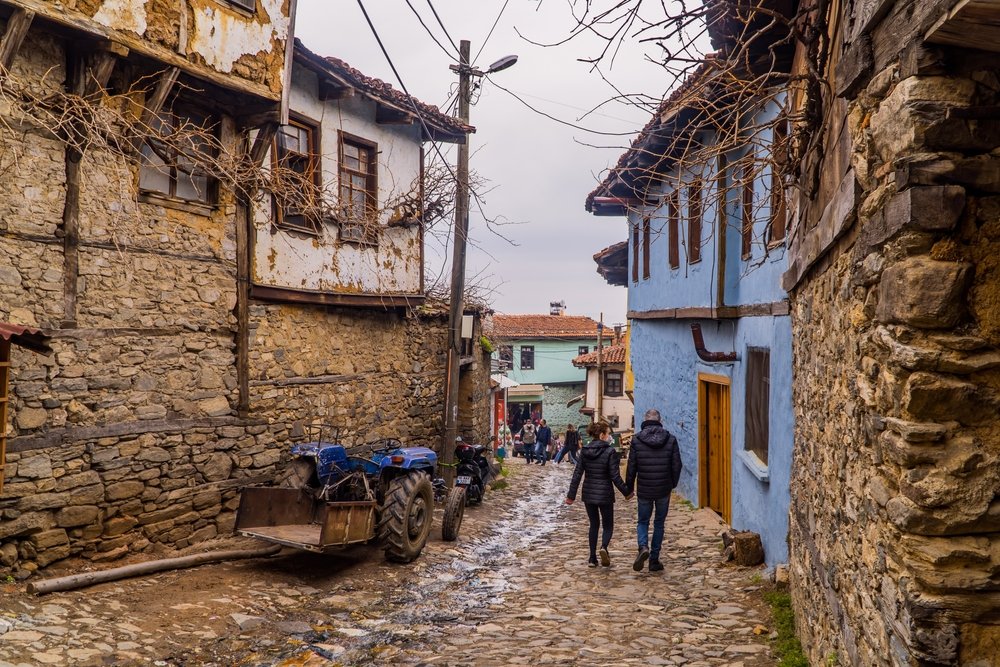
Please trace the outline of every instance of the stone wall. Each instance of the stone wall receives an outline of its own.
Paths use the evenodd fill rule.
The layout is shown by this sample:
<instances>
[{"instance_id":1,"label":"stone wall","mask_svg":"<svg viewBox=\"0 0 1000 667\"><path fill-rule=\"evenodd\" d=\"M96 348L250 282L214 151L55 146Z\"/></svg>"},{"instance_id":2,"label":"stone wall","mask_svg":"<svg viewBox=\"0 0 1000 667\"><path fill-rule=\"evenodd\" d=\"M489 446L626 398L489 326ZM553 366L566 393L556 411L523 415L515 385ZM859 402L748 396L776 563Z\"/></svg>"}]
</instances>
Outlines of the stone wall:
<instances>
[{"instance_id":1,"label":"stone wall","mask_svg":"<svg viewBox=\"0 0 1000 667\"><path fill-rule=\"evenodd\" d=\"M86 155L80 201L79 278L64 280L65 242L61 222L66 197L64 149L57 141L28 126L20 143L5 145L0 158L0 320L42 327L52 338L53 355L42 356L14 347L12 357L8 465L0 501L0 572L21 578L70 556L99 561L183 547L231 532L240 486L272 479L291 443L302 439L311 421L339 426L348 443L393 436L407 443L438 446L441 435L447 318L433 308L408 311L252 303L250 315L249 416L237 416L236 331L236 208L232 194L222 188L217 205L207 209L174 203L137 203L132 192L121 185L135 183L135 174L99 152ZM65 52L51 36L32 30L13 68L41 86L60 84ZM488 380L483 391L466 393L476 405L463 407L474 430L489 419ZM232 119L222 117L222 141L235 141ZM476 384L489 366L482 359L468 374Z\"/></svg>"},{"instance_id":2,"label":"stone wall","mask_svg":"<svg viewBox=\"0 0 1000 667\"><path fill-rule=\"evenodd\" d=\"M799 633L814 665L836 655L840 665L993 665L1000 652L1000 447L1000 261L1000 122L976 109L995 109L1000 99L1000 73L994 55L909 43L899 34L901 53L874 69L847 99L846 134L853 173L845 234L827 238L826 254L793 288L796 446L791 487L791 579Z\"/></svg>"}]
</instances>

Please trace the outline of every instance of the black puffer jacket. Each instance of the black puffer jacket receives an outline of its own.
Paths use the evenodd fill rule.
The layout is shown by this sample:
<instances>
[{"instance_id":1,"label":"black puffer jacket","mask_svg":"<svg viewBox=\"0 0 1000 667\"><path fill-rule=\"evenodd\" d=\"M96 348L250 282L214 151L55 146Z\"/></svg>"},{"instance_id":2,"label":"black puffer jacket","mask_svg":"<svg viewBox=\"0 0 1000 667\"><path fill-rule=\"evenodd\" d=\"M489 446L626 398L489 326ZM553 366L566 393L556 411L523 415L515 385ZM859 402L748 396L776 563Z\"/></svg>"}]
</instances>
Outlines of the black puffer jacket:
<instances>
[{"instance_id":1,"label":"black puffer jacket","mask_svg":"<svg viewBox=\"0 0 1000 667\"><path fill-rule=\"evenodd\" d=\"M633 439L628 459L626 474L626 483L629 493L636 489L638 499L653 500L669 496L671 491L677 486L682 468L678 442L659 422L649 421L642 423L641 430Z\"/></svg>"},{"instance_id":2,"label":"black puffer jacket","mask_svg":"<svg viewBox=\"0 0 1000 667\"><path fill-rule=\"evenodd\" d=\"M571 431L567 431L565 435L565 440L564 445L568 451L575 452L579 449L579 432L575 430Z\"/></svg>"},{"instance_id":3,"label":"black puffer jacket","mask_svg":"<svg viewBox=\"0 0 1000 667\"><path fill-rule=\"evenodd\" d=\"M620 474L620 457L616 450L606 441L594 440L582 448L572 478L567 497L574 500L581 481L583 481L582 497L583 503L600 505L613 503L615 498L612 483L623 495L627 495L626 486Z\"/></svg>"}]
</instances>

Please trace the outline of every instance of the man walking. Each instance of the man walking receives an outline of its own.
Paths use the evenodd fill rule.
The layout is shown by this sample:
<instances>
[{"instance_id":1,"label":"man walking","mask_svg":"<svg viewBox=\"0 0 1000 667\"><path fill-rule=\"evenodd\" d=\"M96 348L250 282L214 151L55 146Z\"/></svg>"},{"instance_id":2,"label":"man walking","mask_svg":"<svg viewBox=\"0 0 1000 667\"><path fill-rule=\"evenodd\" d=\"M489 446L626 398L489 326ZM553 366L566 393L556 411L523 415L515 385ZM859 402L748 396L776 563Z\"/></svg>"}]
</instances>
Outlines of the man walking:
<instances>
[{"instance_id":1,"label":"man walking","mask_svg":"<svg viewBox=\"0 0 1000 667\"><path fill-rule=\"evenodd\" d=\"M537 431L537 441L536 458L541 465L545 465L548 457L548 448L552 438L552 431L547 425L547 421L543 418Z\"/></svg>"},{"instance_id":2,"label":"man walking","mask_svg":"<svg viewBox=\"0 0 1000 667\"><path fill-rule=\"evenodd\" d=\"M659 559L671 491L677 486L682 468L677 439L662 426L660 413L654 409L646 410L640 432L634 436L629 454L626 473L626 485L630 495L635 489L638 497L637 539L639 551L632 567L636 571L641 571L648 558L650 572L663 570L663 566ZM649 543L649 524L651 517L654 523L651 549Z\"/></svg>"},{"instance_id":3,"label":"man walking","mask_svg":"<svg viewBox=\"0 0 1000 667\"><path fill-rule=\"evenodd\" d=\"M521 429L520 433L523 445L524 453L527 465L531 463L535 453L536 435L536 429L534 424L530 420L525 422Z\"/></svg>"}]
</instances>

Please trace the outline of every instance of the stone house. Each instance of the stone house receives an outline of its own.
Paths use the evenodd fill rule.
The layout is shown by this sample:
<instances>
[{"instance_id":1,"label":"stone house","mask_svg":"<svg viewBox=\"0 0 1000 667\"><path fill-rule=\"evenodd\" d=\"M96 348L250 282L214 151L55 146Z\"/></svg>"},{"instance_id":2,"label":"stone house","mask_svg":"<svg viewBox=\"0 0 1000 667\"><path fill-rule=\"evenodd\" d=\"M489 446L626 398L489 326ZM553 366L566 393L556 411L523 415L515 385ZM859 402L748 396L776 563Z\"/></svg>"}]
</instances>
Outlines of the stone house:
<instances>
[{"instance_id":1,"label":"stone house","mask_svg":"<svg viewBox=\"0 0 1000 667\"><path fill-rule=\"evenodd\" d=\"M684 467L678 490L698 506L711 508L736 529L760 533L768 566L786 562L793 417L792 408L791 326L787 296L779 284L785 268L784 214L774 193L776 176L769 155L782 96L766 98L727 108L716 86L716 63L710 58L669 95L629 149L586 200L586 210L597 216L626 216L628 246L613 246L595 255L599 270L611 285L626 280L636 423L648 408L659 409L665 427L678 438ZM737 125L763 129L755 134L727 141L719 138ZM710 101L716 110L711 129L699 121L700 107Z\"/></svg>"},{"instance_id":2,"label":"stone house","mask_svg":"<svg viewBox=\"0 0 1000 667\"><path fill-rule=\"evenodd\" d=\"M573 403L582 402L579 412L594 420L599 414L610 423L616 432L634 430L632 399L629 395L625 377L627 354L626 346L622 341L605 347L601 350L600 361L596 350L576 357L573 361L573 366L586 369L586 380L583 394L573 399ZM598 403L598 391L601 391L600 407Z\"/></svg>"},{"instance_id":3,"label":"stone house","mask_svg":"<svg viewBox=\"0 0 1000 667\"><path fill-rule=\"evenodd\" d=\"M391 124L409 174L419 174L421 133L389 86L381 84L384 103L373 90L382 83L315 71L327 67L291 41L291 0L189 0L148 7L145 0L26 1L0 3L1 128L16 128L0 140L0 319L37 328L51 338L51 356L19 355L11 361L6 481L0 496L0 566L19 578L68 556L103 561L134 553L184 547L231 531L241 485L271 480L289 444L314 420L342 426L349 440L390 436L437 445L441 431L447 310L423 299L418 258L422 252L421 209L394 221L378 218L361 244L340 236L337 219L307 220L318 227L309 238L345 260L338 272L294 254L310 230L288 231L295 220L267 195L242 187L239 177L277 166L322 165L319 147L295 154L291 139L310 110L310 93L349 114L371 113L362 135L379 140ZM466 129L420 104L414 114L449 131L433 140L463 140ZM41 112L54 102L83 112L69 133ZM472 344L463 385L487 382L488 362ZM469 423L489 420L486 398L461 412ZM406 268L372 277L366 263L390 264L383 249ZM360 183L363 206L386 191ZM341 175L335 161L323 173Z\"/></svg>"},{"instance_id":4,"label":"stone house","mask_svg":"<svg viewBox=\"0 0 1000 667\"><path fill-rule=\"evenodd\" d=\"M494 359L519 386L509 389L507 399L509 422L518 425L531 416L545 418L555 434L564 431L568 424L583 425L590 421L570 405L570 401L583 393L586 379L585 370L573 366L573 359L596 348L598 341L598 323L589 317L560 314L541 315L521 314L496 314L491 318L488 333L495 345Z\"/></svg>"},{"instance_id":5,"label":"stone house","mask_svg":"<svg viewBox=\"0 0 1000 667\"><path fill-rule=\"evenodd\" d=\"M1000 220L1000 31L1000 5L972 0L835 0L803 20L805 33L817 26L826 39L797 46L795 75L815 66L830 86L792 86L790 109L816 121L796 128L815 148L802 156L798 181L790 191L789 267L782 282L791 295L796 445L791 482L790 573L799 634L815 665L835 655L842 665L995 665L1000 654L1000 450L1000 282L997 227Z\"/></svg>"}]
</instances>

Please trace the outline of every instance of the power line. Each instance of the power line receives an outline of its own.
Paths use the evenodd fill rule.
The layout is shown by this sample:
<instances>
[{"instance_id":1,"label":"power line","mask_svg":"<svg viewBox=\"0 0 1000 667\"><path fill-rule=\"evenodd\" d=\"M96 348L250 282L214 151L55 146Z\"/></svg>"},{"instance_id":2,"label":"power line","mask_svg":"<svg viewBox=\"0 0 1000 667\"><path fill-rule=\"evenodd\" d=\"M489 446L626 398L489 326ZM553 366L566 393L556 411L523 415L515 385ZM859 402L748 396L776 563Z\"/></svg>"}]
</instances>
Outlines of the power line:
<instances>
[{"instance_id":1,"label":"power line","mask_svg":"<svg viewBox=\"0 0 1000 667\"><path fill-rule=\"evenodd\" d=\"M450 35L444 25L438 13L431 0L427 0L427 3L436 19L439 25L443 29L444 33L448 38L456 52L459 52L459 49L453 38Z\"/></svg>"},{"instance_id":2,"label":"power line","mask_svg":"<svg viewBox=\"0 0 1000 667\"><path fill-rule=\"evenodd\" d=\"M491 28L478 51L473 59L473 64L475 64L486 45L492 35L509 3L509 0L505 0L505 1L498 14Z\"/></svg>"},{"instance_id":3,"label":"power line","mask_svg":"<svg viewBox=\"0 0 1000 667\"><path fill-rule=\"evenodd\" d=\"M417 18L423 28L431 38L452 61L458 61L453 53L449 52L447 48L440 42L427 25L422 17L412 4L411 0L404 0L412 12Z\"/></svg>"}]
</instances>

